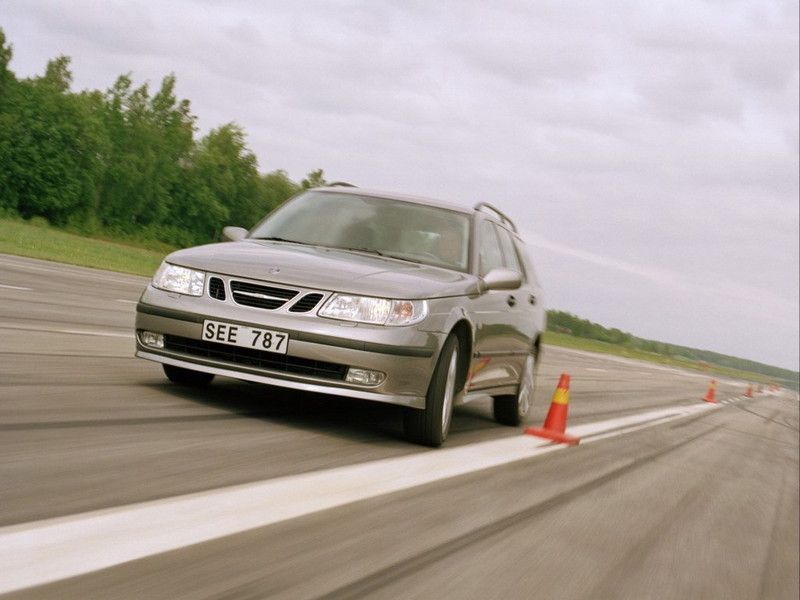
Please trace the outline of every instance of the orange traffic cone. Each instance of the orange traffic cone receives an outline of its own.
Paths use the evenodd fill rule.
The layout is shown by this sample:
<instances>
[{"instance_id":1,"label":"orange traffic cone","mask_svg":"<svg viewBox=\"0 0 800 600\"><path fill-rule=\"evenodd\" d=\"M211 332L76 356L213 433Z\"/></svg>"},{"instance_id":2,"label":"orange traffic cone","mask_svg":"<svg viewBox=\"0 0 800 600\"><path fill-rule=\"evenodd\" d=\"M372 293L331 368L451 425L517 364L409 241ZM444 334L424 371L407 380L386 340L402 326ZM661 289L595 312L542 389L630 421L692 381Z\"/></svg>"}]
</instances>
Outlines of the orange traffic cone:
<instances>
[{"instance_id":1,"label":"orange traffic cone","mask_svg":"<svg viewBox=\"0 0 800 600\"><path fill-rule=\"evenodd\" d=\"M753 398L753 390L752 385L748 385L747 389L744 395L745 397L749 398Z\"/></svg>"},{"instance_id":2,"label":"orange traffic cone","mask_svg":"<svg viewBox=\"0 0 800 600\"><path fill-rule=\"evenodd\" d=\"M709 384L709 387L706 395L701 399L709 403L718 403L715 399L715 393L717 384L716 380L712 379Z\"/></svg>"},{"instance_id":3,"label":"orange traffic cone","mask_svg":"<svg viewBox=\"0 0 800 600\"><path fill-rule=\"evenodd\" d=\"M566 373L562 373L559 382L551 401L551 405L542 428L534 428L530 427L525 429L524 433L552 440L559 443L564 443L570 445L576 445L580 442L579 438L567 435L565 433L568 411L570 376Z\"/></svg>"}]
</instances>

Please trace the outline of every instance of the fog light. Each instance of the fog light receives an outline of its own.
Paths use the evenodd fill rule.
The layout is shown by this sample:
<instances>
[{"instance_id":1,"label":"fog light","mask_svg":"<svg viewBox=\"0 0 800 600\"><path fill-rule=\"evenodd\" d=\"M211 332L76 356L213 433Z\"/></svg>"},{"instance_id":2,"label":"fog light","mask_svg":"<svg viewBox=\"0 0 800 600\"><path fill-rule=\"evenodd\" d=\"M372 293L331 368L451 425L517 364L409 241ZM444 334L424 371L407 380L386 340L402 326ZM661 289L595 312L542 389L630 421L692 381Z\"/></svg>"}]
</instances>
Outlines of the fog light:
<instances>
[{"instance_id":1,"label":"fog light","mask_svg":"<svg viewBox=\"0 0 800 600\"><path fill-rule=\"evenodd\" d=\"M383 382L385 378L385 374L379 371L351 367L348 370L346 378L346 382L364 385L377 385Z\"/></svg>"},{"instance_id":2,"label":"fog light","mask_svg":"<svg viewBox=\"0 0 800 600\"><path fill-rule=\"evenodd\" d=\"M141 337L143 344L151 347L158 348L164 348L164 336L163 334L147 331L142 331Z\"/></svg>"}]
</instances>

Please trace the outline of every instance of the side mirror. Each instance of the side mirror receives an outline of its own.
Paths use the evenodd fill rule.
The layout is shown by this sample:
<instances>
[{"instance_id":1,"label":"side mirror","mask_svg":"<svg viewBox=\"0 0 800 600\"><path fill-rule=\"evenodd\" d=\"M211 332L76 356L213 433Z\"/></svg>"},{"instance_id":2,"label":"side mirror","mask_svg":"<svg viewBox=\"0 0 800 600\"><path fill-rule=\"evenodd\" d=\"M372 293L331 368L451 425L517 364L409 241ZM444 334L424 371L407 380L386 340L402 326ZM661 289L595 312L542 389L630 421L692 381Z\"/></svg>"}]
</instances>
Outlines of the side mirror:
<instances>
[{"instance_id":1,"label":"side mirror","mask_svg":"<svg viewBox=\"0 0 800 600\"><path fill-rule=\"evenodd\" d=\"M222 241L239 241L243 239L247 236L248 231L241 227L227 226L223 228L221 237Z\"/></svg>"},{"instance_id":2,"label":"side mirror","mask_svg":"<svg viewBox=\"0 0 800 600\"><path fill-rule=\"evenodd\" d=\"M519 272L505 268L493 268L482 279L484 291L495 290L514 290L519 288L522 284L521 276Z\"/></svg>"}]
</instances>

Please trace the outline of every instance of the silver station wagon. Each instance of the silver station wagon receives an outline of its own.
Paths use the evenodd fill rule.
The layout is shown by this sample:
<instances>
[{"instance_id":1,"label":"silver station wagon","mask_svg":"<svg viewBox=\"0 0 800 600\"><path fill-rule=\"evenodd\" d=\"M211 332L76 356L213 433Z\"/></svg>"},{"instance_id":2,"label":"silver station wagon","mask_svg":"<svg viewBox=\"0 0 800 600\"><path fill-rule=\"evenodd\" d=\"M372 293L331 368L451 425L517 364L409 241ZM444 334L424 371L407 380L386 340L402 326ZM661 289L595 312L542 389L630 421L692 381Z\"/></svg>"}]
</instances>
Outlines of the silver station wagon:
<instances>
[{"instance_id":1,"label":"silver station wagon","mask_svg":"<svg viewBox=\"0 0 800 600\"><path fill-rule=\"evenodd\" d=\"M338 185L306 191L282 205L249 231L227 226L223 231L224 242L180 250L168 255L138 301L136 324L137 356L161 363L168 379L182 385L205 385L218 375L277 386L405 406L404 429L408 440L431 446L441 446L449 431L453 407L474 398L492 396L496 421L517 426L530 409L545 317L540 289L530 260L511 220L486 202L470 210L425 199Z\"/></svg>"}]
</instances>

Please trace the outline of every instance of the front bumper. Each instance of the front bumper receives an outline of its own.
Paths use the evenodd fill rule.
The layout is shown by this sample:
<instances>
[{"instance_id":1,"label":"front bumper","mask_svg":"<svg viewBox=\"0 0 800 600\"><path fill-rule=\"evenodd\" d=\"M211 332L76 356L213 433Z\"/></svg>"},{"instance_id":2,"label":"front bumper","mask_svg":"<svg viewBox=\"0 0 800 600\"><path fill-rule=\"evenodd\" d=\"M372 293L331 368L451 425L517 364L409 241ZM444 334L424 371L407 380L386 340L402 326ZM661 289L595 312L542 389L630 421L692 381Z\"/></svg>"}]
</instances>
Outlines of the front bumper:
<instances>
[{"instance_id":1,"label":"front bumper","mask_svg":"<svg viewBox=\"0 0 800 600\"><path fill-rule=\"evenodd\" d=\"M217 301L206 296L192 297L170 293L148 286L137 306L136 327L137 357L203 372L293 389L343 396L424 409L426 390L446 334L420 331L413 327L381 327L341 322L320 318L313 314L296 314L272 311ZM215 351L210 356L200 356L183 351L180 346L159 349L144 345L141 338L141 331L151 331L184 340L201 340L202 322L206 319L278 330L289 334L288 357L380 371L386 374L385 380L377 386L358 385L335 379L294 372L281 367L267 368L236 362Z\"/></svg>"}]
</instances>

